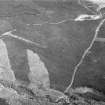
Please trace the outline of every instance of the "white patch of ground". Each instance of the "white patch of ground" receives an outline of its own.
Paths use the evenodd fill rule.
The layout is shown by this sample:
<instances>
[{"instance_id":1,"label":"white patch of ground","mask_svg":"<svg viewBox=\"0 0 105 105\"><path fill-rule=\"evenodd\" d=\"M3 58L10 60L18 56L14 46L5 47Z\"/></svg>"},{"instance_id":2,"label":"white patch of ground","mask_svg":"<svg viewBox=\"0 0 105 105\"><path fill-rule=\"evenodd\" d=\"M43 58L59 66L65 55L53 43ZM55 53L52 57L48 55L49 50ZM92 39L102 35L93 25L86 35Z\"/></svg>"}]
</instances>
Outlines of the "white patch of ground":
<instances>
[{"instance_id":1,"label":"white patch of ground","mask_svg":"<svg viewBox=\"0 0 105 105\"><path fill-rule=\"evenodd\" d=\"M33 84L38 84L42 83L44 87L49 88L50 85L49 80L49 75L46 67L45 66L44 62L42 62L38 54L31 51L32 50L27 50L28 60L30 68L30 72L31 71L29 75L29 79L31 80L32 84L35 83Z\"/></svg>"},{"instance_id":2,"label":"white patch of ground","mask_svg":"<svg viewBox=\"0 0 105 105\"><path fill-rule=\"evenodd\" d=\"M10 61L9 61L7 49L5 44L1 39L0 42L0 79L11 81L15 81L15 76L11 68Z\"/></svg>"}]
</instances>

